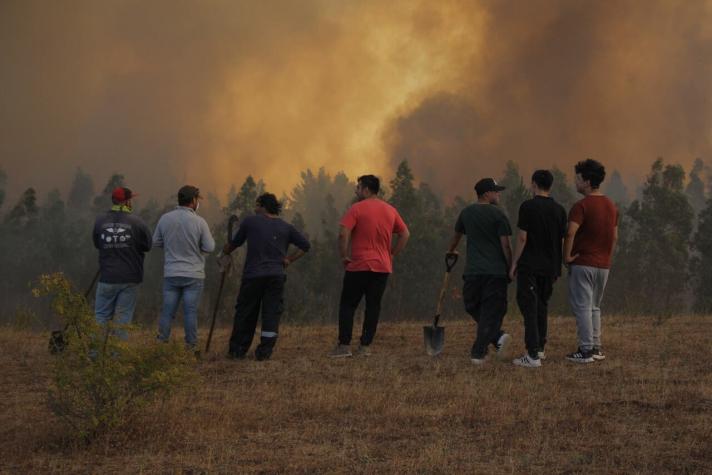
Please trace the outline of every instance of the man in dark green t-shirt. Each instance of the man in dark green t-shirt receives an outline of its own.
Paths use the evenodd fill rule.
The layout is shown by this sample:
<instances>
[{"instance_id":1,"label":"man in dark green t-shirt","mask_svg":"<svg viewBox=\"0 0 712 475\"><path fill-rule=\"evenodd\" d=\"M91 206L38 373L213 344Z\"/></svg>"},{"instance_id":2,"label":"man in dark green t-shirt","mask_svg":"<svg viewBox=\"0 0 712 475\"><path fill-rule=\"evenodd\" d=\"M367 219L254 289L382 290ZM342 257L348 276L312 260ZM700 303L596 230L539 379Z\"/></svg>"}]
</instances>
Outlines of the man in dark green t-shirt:
<instances>
[{"instance_id":1,"label":"man in dark green t-shirt","mask_svg":"<svg viewBox=\"0 0 712 475\"><path fill-rule=\"evenodd\" d=\"M499 186L493 178L485 178L476 183L477 202L462 210L455 225L455 232L450 245L449 252L454 252L463 235L467 235L467 254L464 275L463 298L466 310L478 324L476 338L471 351L471 359L474 364L483 364L489 344L494 344L498 357L502 358L511 336L501 330L502 321L507 309L507 297L508 273L512 256L509 238L512 234L510 225L504 213L496 206L499 202L499 193L506 188Z\"/></svg>"}]
</instances>

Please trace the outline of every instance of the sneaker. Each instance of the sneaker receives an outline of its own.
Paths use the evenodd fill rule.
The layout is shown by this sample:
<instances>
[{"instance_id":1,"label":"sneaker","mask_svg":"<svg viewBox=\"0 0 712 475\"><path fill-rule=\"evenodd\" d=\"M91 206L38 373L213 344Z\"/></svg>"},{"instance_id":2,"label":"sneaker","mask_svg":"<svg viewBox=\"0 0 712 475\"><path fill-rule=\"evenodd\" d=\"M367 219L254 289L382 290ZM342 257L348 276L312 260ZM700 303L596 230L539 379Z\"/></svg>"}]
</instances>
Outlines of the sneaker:
<instances>
[{"instance_id":1,"label":"sneaker","mask_svg":"<svg viewBox=\"0 0 712 475\"><path fill-rule=\"evenodd\" d=\"M372 355L369 345L359 345L356 351L355 352L356 356L362 356L367 357Z\"/></svg>"},{"instance_id":2,"label":"sneaker","mask_svg":"<svg viewBox=\"0 0 712 475\"><path fill-rule=\"evenodd\" d=\"M498 359L504 359L507 348L511 339L511 335L507 334L508 333L503 333L498 340L496 345L496 355Z\"/></svg>"},{"instance_id":3,"label":"sneaker","mask_svg":"<svg viewBox=\"0 0 712 475\"><path fill-rule=\"evenodd\" d=\"M471 362L475 365L483 365L486 361L485 357L483 356L484 357L480 358L471 357Z\"/></svg>"},{"instance_id":4,"label":"sneaker","mask_svg":"<svg viewBox=\"0 0 712 475\"><path fill-rule=\"evenodd\" d=\"M576 352L569 354L566 357L567 360L577 363L591 363L595 361L592 355L592 351L586 351L579 348Z\"/></svg>"},{"instance_id":5,"label":"sneaker","mask_svg":"<svg viewBox=\"0 0 712 475\"><path fill-rule=\"evenodd\" d=\"M337 344L335 348L328 355L328 357L333 358L340 358L351 357L352 355L350 348L350 345Z\"/></svg>"},{"instance_id":6,"label":"sneaker","mask_svg":"<svg viewBox=\"0 0 712 475\"><path fill-rule=\"evenodd\" d=\"M538 358L541 360L545 360L546 358L545 352L543 351L539 351L538 354Z\"/></svg>"},{"instance_id":7,"label":"sneaker","mask_svg":"<svg viewBox=\"0 0 712 475\"><path fill-rule=\"evenodd\" d=\"M602 352L600 348L601 347L594 347L592 351L592 356L594 360L600 361L605 359L606 357Z\"/></svg>"},{"instance_id":8,"label":"sneaker","mask_svg":"<svg viewBox=\"0 0 712 475\"><path fill-rule=\"evenodd\" d=\"M541 359L535 359L531 357L527 354L519 358L513 360L513 364L517 366L525 367L530 368L537 368L542 366Z\"/></svg>"}]
</instances>

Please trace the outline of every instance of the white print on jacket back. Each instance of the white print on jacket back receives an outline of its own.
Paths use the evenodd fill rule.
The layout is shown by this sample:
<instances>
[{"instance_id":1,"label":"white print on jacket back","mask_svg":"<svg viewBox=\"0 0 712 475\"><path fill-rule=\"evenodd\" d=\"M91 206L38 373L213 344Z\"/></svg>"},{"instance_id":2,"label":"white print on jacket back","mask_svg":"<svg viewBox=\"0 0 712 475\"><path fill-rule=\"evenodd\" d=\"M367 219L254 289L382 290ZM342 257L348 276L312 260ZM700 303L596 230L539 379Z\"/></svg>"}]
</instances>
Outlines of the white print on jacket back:
<instances>
[{"instance_id":1,"label":"white print on jacket back","mask_svg":"<svg viewBox=\"0 0 712 475\"><path fill-rule=\"evenodd\" d=\"M129 242L132 240L132 228L130 224L124 223L104 223L102 226L102 231L100 235L100 241L101 239L103 249L120 248L125 248L130 246Z\"/></svg>"}]
</instances>

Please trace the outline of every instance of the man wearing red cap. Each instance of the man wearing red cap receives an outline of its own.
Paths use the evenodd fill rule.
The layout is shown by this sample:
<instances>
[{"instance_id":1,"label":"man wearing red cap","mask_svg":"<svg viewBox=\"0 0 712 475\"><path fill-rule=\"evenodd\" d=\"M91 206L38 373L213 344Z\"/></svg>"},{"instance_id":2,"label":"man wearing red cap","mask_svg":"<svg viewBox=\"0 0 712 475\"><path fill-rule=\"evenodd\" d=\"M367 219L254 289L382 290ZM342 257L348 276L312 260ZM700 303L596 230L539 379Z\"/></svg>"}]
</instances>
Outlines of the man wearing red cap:
<instances>
[{"instance_id":1,"label":"man wearing red cap","mask_svg":"<svg viewBox=\"0 0 712 475\"><path fill-rule=\"evenodd\" d=\"M135 308L138 284L143 281L143 265L145 253L151 249L152 243L151 231L141 219L132 214L132 198L135 196L129 188L117 187L112 192L112 209L97 218L93 230L93 244L99 251L100 275L96 293L95 314L97 322L102 325L113 319L119 327L114 333L122 339L127 339L127 331L120 327L131 324Z\"/></svg>"}]
</instances>

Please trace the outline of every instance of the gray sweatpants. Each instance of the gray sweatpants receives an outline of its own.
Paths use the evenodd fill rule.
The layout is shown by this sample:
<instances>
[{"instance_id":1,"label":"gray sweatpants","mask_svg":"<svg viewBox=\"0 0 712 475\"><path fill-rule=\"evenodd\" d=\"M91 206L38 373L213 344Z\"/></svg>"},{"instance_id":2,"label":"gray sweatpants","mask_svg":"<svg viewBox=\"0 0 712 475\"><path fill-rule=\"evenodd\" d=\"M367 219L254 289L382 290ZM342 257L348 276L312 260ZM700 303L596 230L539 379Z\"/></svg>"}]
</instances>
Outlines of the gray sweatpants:
<instances>
[{"instance_id":1,"label":"gray sweatpants","mask_svg":"<svg viewBox=\"0 0 712 475\"><path fill-rule=\"evenodd\" d=\"M578 343L581 350L590 351L594 346L601 347L601 313L600 306L604 293L609 271L608 269L576 265L571 265L568 283L569 287L569 301L577 323Z\"/></svg>"}]
</instances>

